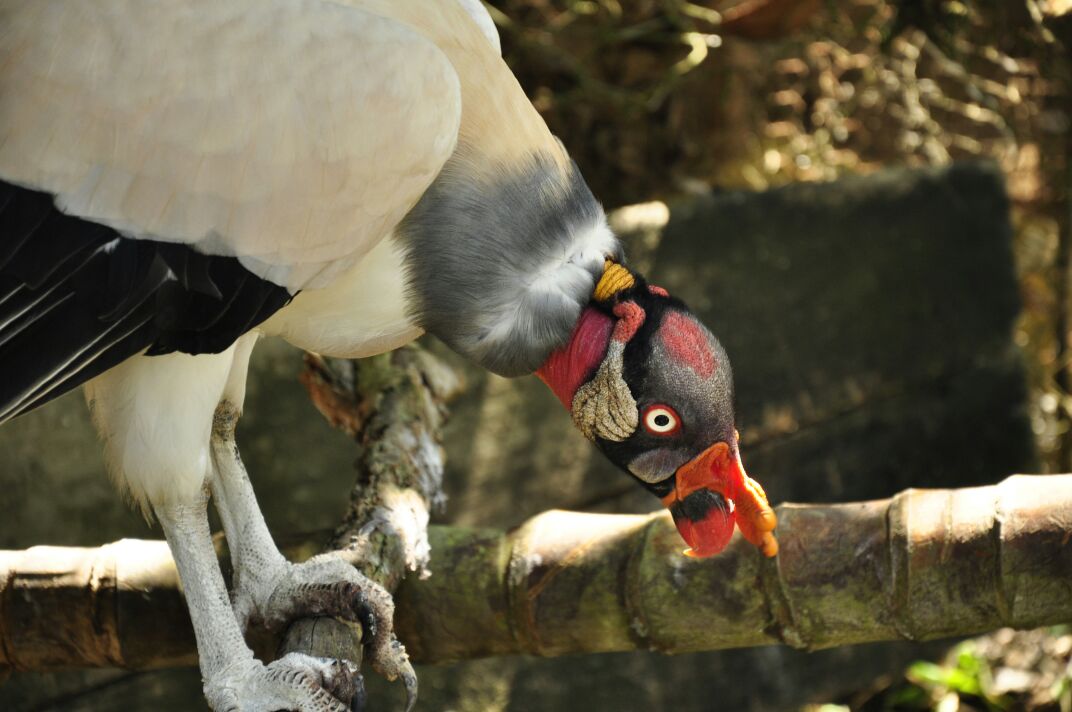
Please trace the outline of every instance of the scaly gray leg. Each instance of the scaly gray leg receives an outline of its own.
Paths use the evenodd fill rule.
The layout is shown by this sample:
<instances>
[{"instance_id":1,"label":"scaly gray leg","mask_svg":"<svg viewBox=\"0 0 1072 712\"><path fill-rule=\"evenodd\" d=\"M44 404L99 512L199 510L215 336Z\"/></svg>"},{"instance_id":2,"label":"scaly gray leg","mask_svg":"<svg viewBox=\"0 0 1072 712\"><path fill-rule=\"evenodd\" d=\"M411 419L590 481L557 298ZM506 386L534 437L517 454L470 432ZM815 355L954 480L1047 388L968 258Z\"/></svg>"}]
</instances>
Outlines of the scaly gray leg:
<instances>
[{"instance_id":1,"label":"scaly gray leg","mask_svg":"<svg viewBox=\"0 0 1072 712\"><path fill-rule=\"evenodd\" d=\"M416 697L417 679L403 647L393 635L394 603L388 592L339 558L330 554L320 555L300 564L289 563L278 550L264 521L237 447L234 433L239 413L233 405L223 402L217 410L212 435L212 453L215 475L212 481L212 491L231 552L234 571L234 609L237 620L244 626L253 618L269 625L281 625L296 618L323 615L362 622L369 637L369 651L373 668L390 681L402 677L409 699L407 710L411 709Z\"/></svg>"},{"instance_id":2,"label":"scaly gray leg","mask_svg":"<svg viewBox=\"0 0 1072 712\"><path fill-rule=\"evenodd\" d=\"M196 637L206 698L215 712L266 712L270 710L294 710L298 712L348 712L357 691L355 666L344 661L328 661L296 653L292 653L266 666L256 659L246 645L231 606L212 542L207 517L208 492L204 490L194 502L153 504L154 511L163 529L178 568Z\"/></svg>"}]
</instances>

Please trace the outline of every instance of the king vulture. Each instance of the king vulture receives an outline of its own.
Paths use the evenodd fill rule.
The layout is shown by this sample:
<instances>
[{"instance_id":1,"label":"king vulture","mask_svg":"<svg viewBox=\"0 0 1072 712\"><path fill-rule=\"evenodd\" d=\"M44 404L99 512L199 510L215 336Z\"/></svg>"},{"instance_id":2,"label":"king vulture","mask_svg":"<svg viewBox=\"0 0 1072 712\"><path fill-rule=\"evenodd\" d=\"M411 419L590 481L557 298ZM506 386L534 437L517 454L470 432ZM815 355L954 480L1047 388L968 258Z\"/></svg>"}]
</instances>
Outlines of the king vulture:
<instances>
[{"instance_id":1,"label":"king vulture","mask_svg":"<svg viewBox=\"0 0 1072 712\"><path fill-rule=\"evenodd\" d=\"M717 339L677 300L628 269L603 213L561 143L551 134L502 60L492 21L478 0L0 0L0 423L82 385L116 483L161 524L177 564L195 630L206 697L214 710L348 710L355 691L353 665L294 653L263 665L243 642L248 621L279 622L313 613L366 619L375 624L369 654L377 671L415 687L413 672L392 632L390 596L342 561L325 555L298 566L283 559L268 533L234 442L250 354L259 337L278 336L300 348L341 357L363 357L396 348L427 331L492 372L508 376L536 373L557 394L586 438L668 506L692 556L707 556L722 550L735 526L767 555L775 554L774 516L759 486L745 475L738 455L729 360ZM211 497L220 515L235 567L232 598L217 565L206 512Z\"/></svg>"}]
</instances>

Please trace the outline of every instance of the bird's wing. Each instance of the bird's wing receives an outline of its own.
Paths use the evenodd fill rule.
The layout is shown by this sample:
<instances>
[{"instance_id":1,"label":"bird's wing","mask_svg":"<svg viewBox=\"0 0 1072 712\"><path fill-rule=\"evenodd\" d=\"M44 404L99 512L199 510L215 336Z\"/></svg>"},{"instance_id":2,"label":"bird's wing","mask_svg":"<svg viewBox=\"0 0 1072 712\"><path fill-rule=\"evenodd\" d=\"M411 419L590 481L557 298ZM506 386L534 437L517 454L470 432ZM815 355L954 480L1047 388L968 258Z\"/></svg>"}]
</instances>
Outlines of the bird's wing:
<instances>
[{"instance_id":1,"label":"bird's wing","mask_svg":"<svg viewBox=\"0 0 1072 712\"><path fill-rule=\"evenodd\" d=\"M365 255L413 206L454 149L460 112L457 75L437 48L402 25L353 8L311 0L188 0L182 3L148 3L141 0L0 0L0 374L0 422L61 394L138 352L218 352L287 303L294 291L323 285Z\"/></svg>"},{"instance_id":2,"label":"bird's wing","mask_svg":"<svg viewBox=\"0 0 1072 712\"><path fill-rule=\"evenodd\" d=\"M254 276L232 257L203 255L179 243L123 238L112 228L58 212L51 195L0 181L0 374L0 423L24 413L83 383L135 354L180 351L192 353L220 352L288 302L292 295L284 288Z\"/></svg>"},{"instance_id":3,"label":"bird's wing","mask_svg":"<svg viewBox=\"0 0 1072 712\"><path fill-rule=\"evenodd\" d=\"M368 252L412 207L453 151L460 119L459 83L451 64L434 45L402 24L356 8L319 0L191 0L180 3L148 3L143 0L0 0L0 179L55 195L61 211L112 227L126 236L187 244L203 254L232 256L253 273L291 290L324 286Z\"/></svg>"}]
</instances>

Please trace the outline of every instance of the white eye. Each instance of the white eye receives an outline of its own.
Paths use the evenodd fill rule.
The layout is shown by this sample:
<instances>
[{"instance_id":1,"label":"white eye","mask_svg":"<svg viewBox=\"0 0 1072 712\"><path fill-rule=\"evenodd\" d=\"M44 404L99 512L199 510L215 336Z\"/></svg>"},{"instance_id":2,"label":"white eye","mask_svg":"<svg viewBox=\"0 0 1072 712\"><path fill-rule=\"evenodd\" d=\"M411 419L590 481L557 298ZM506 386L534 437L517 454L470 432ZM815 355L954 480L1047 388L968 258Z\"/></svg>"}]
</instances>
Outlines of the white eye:
<instances>
[{"instance_id":1,"label":"white eye","mask_svg":"<svg viewBox=\"0 0 1072 712\"><path fill-rule=\"evenodd\" d=\"M662 404L650 406L644 411L643 418L643 422L645 427L650 433L663 436L672 434L678 431L680 427L680 419L676 412L668 406Z\"/></svg>"}]
</instances>

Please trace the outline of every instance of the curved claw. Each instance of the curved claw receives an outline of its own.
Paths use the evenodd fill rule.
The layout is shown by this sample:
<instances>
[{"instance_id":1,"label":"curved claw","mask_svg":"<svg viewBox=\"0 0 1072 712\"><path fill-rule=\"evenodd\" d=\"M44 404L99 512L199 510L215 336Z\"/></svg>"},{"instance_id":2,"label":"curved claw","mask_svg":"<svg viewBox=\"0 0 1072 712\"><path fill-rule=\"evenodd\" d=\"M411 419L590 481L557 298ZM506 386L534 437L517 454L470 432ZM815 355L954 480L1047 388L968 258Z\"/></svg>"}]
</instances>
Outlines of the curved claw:
<instances>
[{"instance_id":1,"label":"curved claw","mask_svg":"<svg viewBox=\"0 0 1072 712\"><path fill-rule=\"evenodd\" d=\"M414 669L407 659L399 672L405 687L407 699L405 712L412 712L417 700L418 694L418 679Z\"/></svg>"},{"instance_id":2,"label":"curved claw","mask_svg":"<svg viewBox=\"0 0 1072 712\"><path fill-rule=\"evenodd\" d=\"M381 629L380 636L369 643L369 660L373 668L381 675L391 682L401 678L405 687L407 696L406 712L411 712L416 702L418 687L418 682L416 673L401 642L394 637L393 631Z\"/></svg>"}]
</instances>

